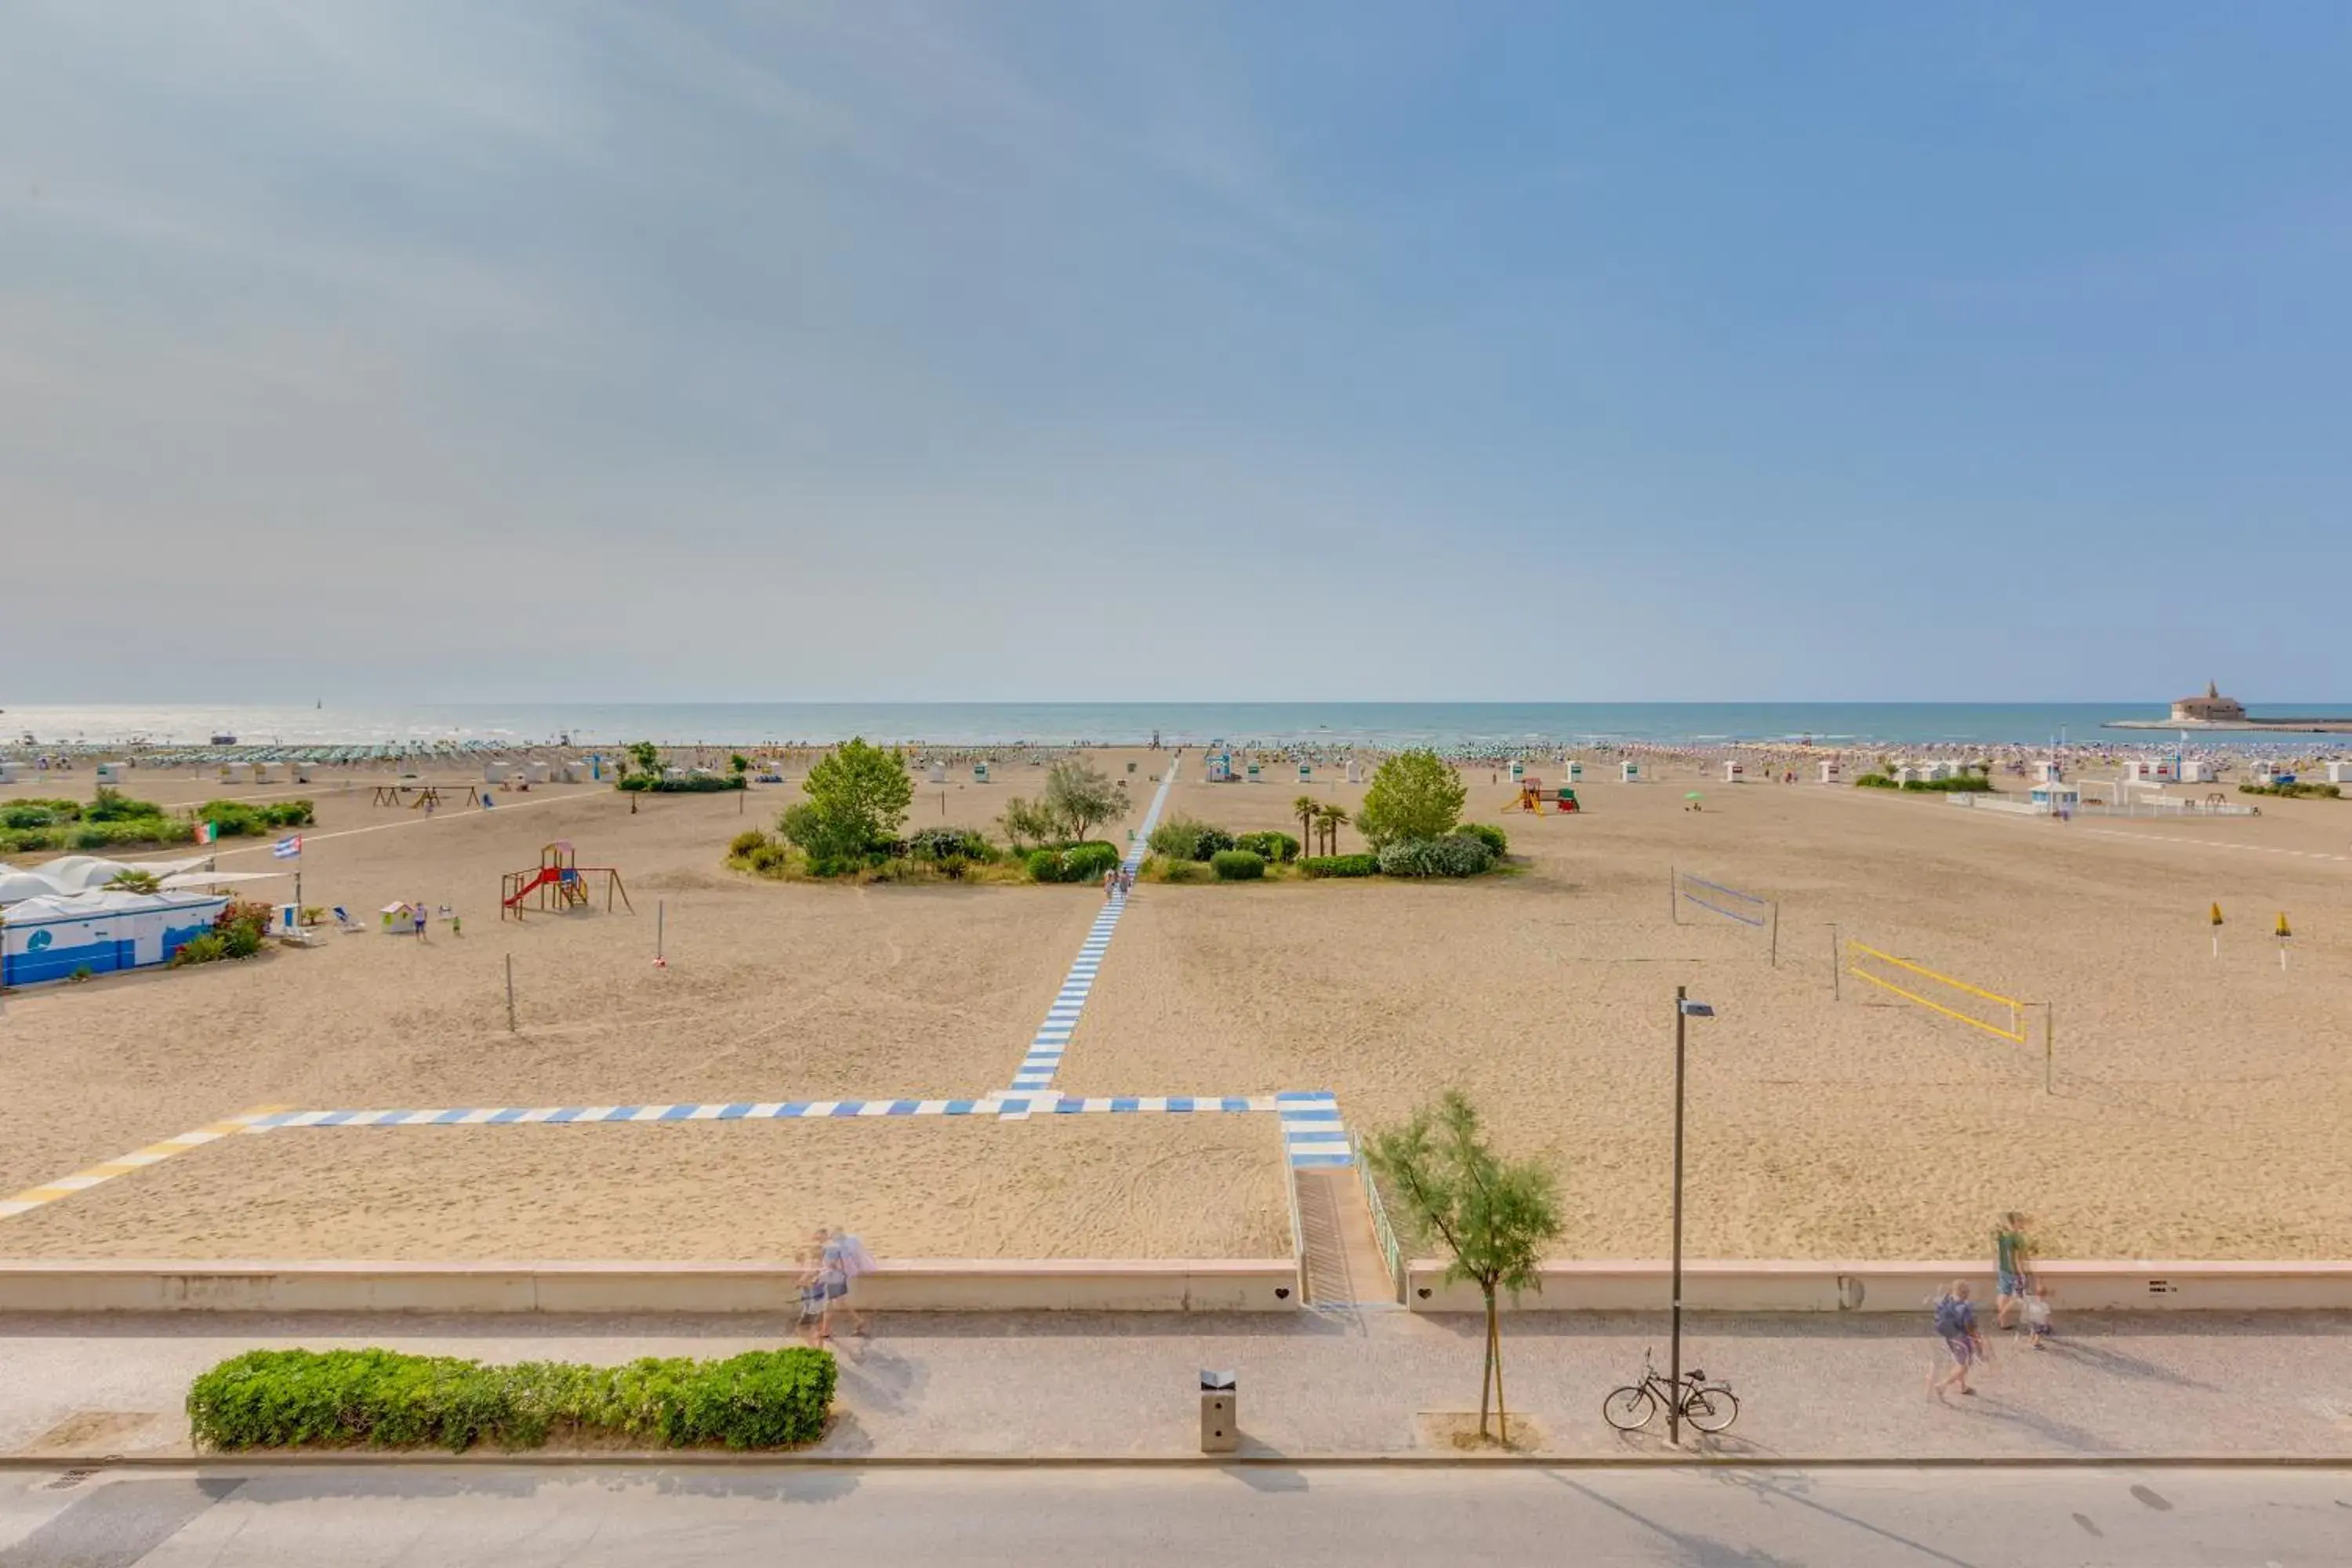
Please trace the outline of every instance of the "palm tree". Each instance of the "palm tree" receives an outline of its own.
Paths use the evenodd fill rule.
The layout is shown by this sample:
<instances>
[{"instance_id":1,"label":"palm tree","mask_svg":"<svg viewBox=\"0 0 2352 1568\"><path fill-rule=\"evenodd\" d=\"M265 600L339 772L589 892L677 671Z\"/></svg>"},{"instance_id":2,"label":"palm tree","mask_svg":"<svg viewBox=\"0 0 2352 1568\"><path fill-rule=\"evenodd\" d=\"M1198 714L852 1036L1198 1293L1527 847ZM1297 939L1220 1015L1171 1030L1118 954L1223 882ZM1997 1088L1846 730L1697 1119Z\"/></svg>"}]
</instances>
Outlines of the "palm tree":
<instances>
[{"instance_id":1,"label":"palm tree","mask_svg":"<svg viewBox=\"0 0 2352 1568\"><path fill-rule=\"evenodd\" d=\"M1294 798L1290 810L1300 820L1302 844L1312 842L1312 825L1320 811L1320 804L1311 795L1303 794Z\"/></svg>"},{"instance_id":2,"label":"palm tree","mask_svg":"<svg viewBox=\"0 0 2352 1568\"><path fill-rule=\"evenodd\" d=\"M160 881L152 871L139 868L126 868L114 874L106 885L109 889L141 894L152 894L160 891Z\"/></svg>"},{"instance_id":3,"label":"palm tree","mask_svg":"<svg viewBox=\"0 0 2352 1568\"><path fill-rule=\"evenodd\" d=\"M1323 837L1326 855L1337 854L1337 831L1350 821L1349 814L1334 804L1321 807L1318 814L1318 825Z\"/></svg>"}]
</instances>

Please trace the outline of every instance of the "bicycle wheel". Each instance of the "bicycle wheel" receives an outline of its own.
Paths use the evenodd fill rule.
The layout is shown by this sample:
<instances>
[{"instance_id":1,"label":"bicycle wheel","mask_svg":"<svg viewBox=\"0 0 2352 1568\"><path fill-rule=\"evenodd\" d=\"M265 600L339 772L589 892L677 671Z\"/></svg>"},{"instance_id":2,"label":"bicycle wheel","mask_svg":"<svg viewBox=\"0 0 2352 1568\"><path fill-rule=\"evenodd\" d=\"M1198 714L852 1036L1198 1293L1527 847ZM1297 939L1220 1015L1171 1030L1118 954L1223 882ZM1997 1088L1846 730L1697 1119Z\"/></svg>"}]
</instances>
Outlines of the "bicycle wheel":
<instances>
[{"instance_id":1,"label":"bicycle wheel","mask_svg":"<svg viewBox=\"0 0 2352 1568\"><path fill-rule=\"evenodd\" d=\"M1621 1431L1636 1431L1648 1425L1656 1413L1656 1401L1647 1387L1636 1384L1621 1387L1612 1392L1603 1402L1603 1416L1609 1425Z\"/></svg>"},{"instance_id":2,"label":"bicycle wheel","mask_svg":"<svg viewBox=\"0 0 2352 1568\"><path fill-rule=\"evenodd\" d=\"M1738 1401L1727 1388L1699 1388L1692 1390L1683 1405L1683 1418L1701 1432L1712 1434L1725 1431L1736 1421L1738 1412Z\"/></svg>"}]
</instances>

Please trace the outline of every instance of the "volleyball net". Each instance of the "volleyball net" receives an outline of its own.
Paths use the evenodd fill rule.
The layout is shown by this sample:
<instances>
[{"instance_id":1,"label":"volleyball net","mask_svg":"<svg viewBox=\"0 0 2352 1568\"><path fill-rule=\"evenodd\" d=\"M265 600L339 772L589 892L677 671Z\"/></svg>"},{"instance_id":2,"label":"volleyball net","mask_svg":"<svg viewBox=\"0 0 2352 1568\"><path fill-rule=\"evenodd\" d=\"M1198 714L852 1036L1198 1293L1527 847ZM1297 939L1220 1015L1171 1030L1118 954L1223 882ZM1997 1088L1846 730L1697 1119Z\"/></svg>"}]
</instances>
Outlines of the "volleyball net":
<instances>
[{"instance_id":1,"label":"volleyball net","mask_svg":"<svg viewBox=\"0 0 2352 1568\"><path fill-rule=\"evenodd\" d=\"M1845 945L1845 973L1867 984L1993 1037L2021 1046L2028 1037L2024 1002L1929 969L1850 939Z\"/></svg>"},{"instance_id":2,"label":"volleyball net","mask_svg":"<svg viewBox=\"0 0 2352 1568\"><path fill-rule=\"evenodd\" d=\"M1777 967L1779 909L1778 901L1690 874L1670 866L1670 905L1675 924L1686 923L1685 904L1768 935L1772 966Z\"/></svg>"}]
</instances>

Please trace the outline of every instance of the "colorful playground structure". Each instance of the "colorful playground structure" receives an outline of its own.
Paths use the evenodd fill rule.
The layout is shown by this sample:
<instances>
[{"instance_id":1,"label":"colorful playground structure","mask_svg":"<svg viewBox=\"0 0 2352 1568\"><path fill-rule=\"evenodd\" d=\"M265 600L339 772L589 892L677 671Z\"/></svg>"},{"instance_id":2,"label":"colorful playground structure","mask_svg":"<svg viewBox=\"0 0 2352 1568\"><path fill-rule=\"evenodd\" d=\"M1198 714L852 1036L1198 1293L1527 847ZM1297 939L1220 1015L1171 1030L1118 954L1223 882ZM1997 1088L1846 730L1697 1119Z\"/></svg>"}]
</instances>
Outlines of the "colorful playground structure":
<instances>
[{"instance_id":1,"label":"colorful playground structure","mask_svg":"<svg viewBox=\"0 0 2352 1568\"><path fill-rule=\"evenodd\" d=\"M587 908L591 901L585 879L601 875L604 879L607 912L611 911L615 896L633 914L634 910L617 868L577 866L573 847L566 840L544 845L538 867L503 874L500 900L502 921L510 913L519 921L523 918L527 900L543 911L559 912Z\"/></svg>"},{"instance_id":2,"label":"colorful playground structure","mask_svg":"<svg viewBox=\"0 0 2352 1568\"><path fill-rule=\"evenodd\" d=\"M1554 805L1560 815L1579 813L1581 809L1574 787L1563 786L1554 790L1546 790L1540 778L1519 772L1519 764L1514 763L1514 770L1517 773L1518 794L1516 800L1504 807L1505 811L1523 811L1540 816L1547 805Z\"/></svg>"}]
</instances>

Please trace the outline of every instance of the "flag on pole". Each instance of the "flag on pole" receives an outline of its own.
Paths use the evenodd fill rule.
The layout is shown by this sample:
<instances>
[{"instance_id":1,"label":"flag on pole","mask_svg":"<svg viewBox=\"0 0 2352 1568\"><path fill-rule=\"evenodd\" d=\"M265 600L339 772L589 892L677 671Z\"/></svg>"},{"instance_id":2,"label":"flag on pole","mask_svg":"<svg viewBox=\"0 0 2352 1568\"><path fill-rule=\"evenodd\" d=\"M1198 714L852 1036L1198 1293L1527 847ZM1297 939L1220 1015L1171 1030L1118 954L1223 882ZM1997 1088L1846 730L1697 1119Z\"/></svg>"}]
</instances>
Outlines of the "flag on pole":
<instances>
[{"instance_id":1,"label":"flag on pole","mask_svg":"<svg viewBox=\"0 0 2352 1568\"><path fill-rule=\"evenodd\" d=\"M208 819L195 823L193 842L200 844L209 844L216 841L217 837L216 825Z\"/></svg>"},{"instance_id":2,"label":"flag on pole","mask_svg":"<svg viewBox=\"0 0 2352 1568\"><path fill-rule=\"evenodd\" d=\"M273 856L279 859L298 858L301 854L302 841L301 836L296 835L277 841L273 847Z\"/></svg>"}]
</instances>

